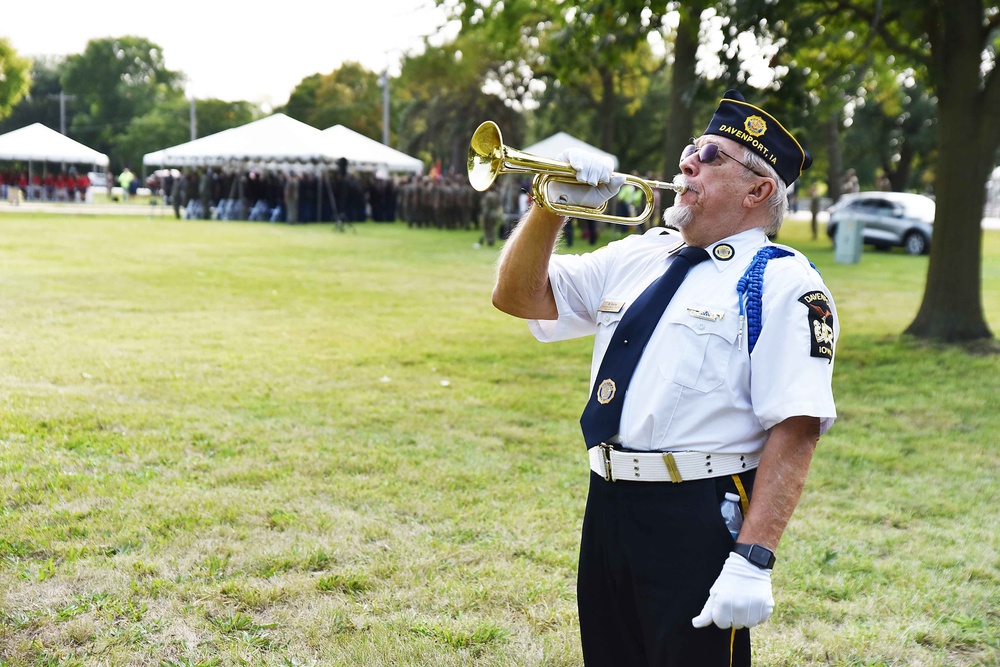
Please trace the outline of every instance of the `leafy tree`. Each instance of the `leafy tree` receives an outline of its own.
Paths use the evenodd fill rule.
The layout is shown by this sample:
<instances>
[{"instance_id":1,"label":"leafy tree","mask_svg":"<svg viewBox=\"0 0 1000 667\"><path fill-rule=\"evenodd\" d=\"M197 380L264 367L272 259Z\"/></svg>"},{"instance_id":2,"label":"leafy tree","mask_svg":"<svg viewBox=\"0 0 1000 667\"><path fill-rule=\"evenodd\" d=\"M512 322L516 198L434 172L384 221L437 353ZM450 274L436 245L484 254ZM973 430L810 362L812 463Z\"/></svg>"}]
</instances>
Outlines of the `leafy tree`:
<instances>
[{"instance_id":1,"label":"leafy tree","mask_svg":"<svg viewBox=\"0 0 1000 667\"><path fill-rule=\"evenodd\" d=\"M1000 41L1000 9L981 0L929 0L919 5L901 0L874 2L858 0L824 0L823 4L831 11L845 12L855 21L859 34L870 33L927 79L924 83L937 100L938 143L935 188L937 207L926 288L919 312L905 332L915 336L953 342L992 339L982 308L982 240L981 223L985 202L985 187L1000 141L1000 78L996 65Z\"/></svg>"},{"instance_id":2,"label":"leafy tree","mask_svg":"<svg viewBox=\"0 0 1000 667\"><path fill-rule=\"evenodd\" d=\"M152 111L157 105L183 98L180 74L165 68L162 49L145 38L127 36L116 38L103 38L89 41L83 54L68 56L62 80L64 91L75 96L79 112L74 115L71 130L78 140L112 157L112 162L121 162L125 156L119 156L119 145L123 148L132 143L127 137L130 124L136 119ZM128 162L134 162L134 154L128 154Z\"/></svg>"},{"instance_id":3,"label":"leafy tree","mask_svg":"<svg viewBox=\"0 0 1000 667\"><path fill-rule=\"evenodd\" d=\"M878 185L878 177L884 175L891 190L898 191L916 190L930 191L933 185L933 161L936 157L936 103L926 90L905 73L889 69L872 73L864 85L865 95L858 98L852 117L853 124L845 132L845 161L858 169L858 177L862 184Z\"/></svg>"},{"instance_id":4,"label":"leafy tree","mask_svg":"<svg viewBox=\"0 0 1000 667\"><path fill-rule=\"evenodd\" d=\"M31 60L18 55L7 38L0 38L0 119L7 117L15 105L29 92L31 81L30 75L31 67Z\"/></svg>"},{"instance_id":5,"label":"leafy tree","mask_svg":"<svg viewBox=\"0 0 1000 667\"><path fill-rule=\"evenodd\" d=\"M63 60L51 57L33 59L30 76L31 83L29 92L13 107L10 116L0 121L0 134L39 122L53 129L60 129L60 111L57 97L61 89L60 78L62 71ZM72 112L74 101L67 101L67 113Z\"/></svg>"},{"instance_id":6,"label":"leafy tree","mask_svg":"<svg viewBox=\"0 0 1000 667\"><path fill-rule=\"evenodd\" d=\"M553 76L567 86L576 88L578 93L590 99L597 112L600 132L598 144L603 150L612 151L616 149L618 110L624 105L636 110L649 88L649 80L658 67L644 39L651 26L646 1L632 0L612 4L602 0L583 0L555 13L556 24L541 43Z\"/></svg>"},{"instance_id":7,"label":"leafy tree","mask_svg":"<svg viewBox=\"0 0 1000 667\"><path fill-rule=\"evenodd\" d=\"M318 91L322 84L323 75L316 73L302 79L290 94L288 102L282 107L277 107L276 111L311 125L309 119L318 105Z\"/></svg>"},{"instance_id":8,"label":"leafy tree","mask_svg":"<svg viewBox=\"0 0 1000 667\"><path fill-rule=\"evenodd\" d=\"M653 15L646 0L627 0L611 4L603 0L583 0L570 4L549 0L514 0L502 3L459 2L450 8L463 23L462 35L473 36L485 43L499 45L491 79L499 84L509 97L528 97L531 79L544 82L546 88L556 88L546 99L558 98L572 107L571 112L562 112L563 123L588 131L575 133L607 150L616 153L618 121L637 112L661 63L651 52L644 38L652 28ZM550 116L558 117L562 109L553 109ZM574 122L582 113L587 123Z\"/></svg>"},{"instance_id":9,"label":"leafy tree","mask_svg":"<svg viewBox=\"0 0 1000 667\"><path fill-rule=\"evenodd\" d=\"M470 138L480 123L488 119L496 121L504 133L505 142L517 147L524 137L524 125L517 111L524 97L515 90L484 92L484 83L494 73L503 72L502 48L480 34L462 34L453 43L437 48L428 47L423 54L407 58L402 65L400 76L393 82L393 99L398 108L399 145L401 150L431 161L440 159L446 171L458 174L465 173Z\"/></svg>"},{"instance_id":10,"label":"leafy tree","mask_svg":"<svg viewBox=\"0 0 1000 667\"><path fill-rule=\"evenodd\" d=\"M918 316L905 332L916 336L954 342L992 338L981 308L981 221L985 199L984 186L1000 143L1000 77L995 69L1000 42L1000 9L981 0L928 0L918 4L903 0L818 0L787 4L758 0L747 0L745 7L765 25L788 36L786 56L803 65L819 113L826 111L831 194L836 198L840 170L839 154L834 152L843 123L843 108L861 98L881 104L891 113L890 96L880 94L888 69L877 63L893 63L898 72L905 72L920 86L915 98L911 93L899 121L912 143L896 152L901 166L906 166L907 151L916 152L927 139L926 128L905 128L912 120L923 127L928 122L922 98L936 106L937 143L934 188L938 205L926 289ZM901 96L909 86L904 76L889 87ZM866 80L879 83L866 89ZM924 150L925 160L936 153Z\"/></svg>"},{"instance_id":11,"label":"leafy tree","mask_svg":"<svg viewBox=\"0 0 1000 667\"><path fill-rule=\"evenodd\" d=\"M671 175L676 173L677 159L666 173L662 171L663 134L649 129L665 127L669 116L669 80L659 72L653 71L645 79L647 90L641 98L633 99L630 104L618 103L614 111L616 132L615 148L612 152L618 157L621 170L643 174ZM582 138L600 137L601 120L590 95L580 92L576 86L564 86L558 78L550 84L538 98L539 108L531 114L530 131L527 141L539 140L560 131ZM662 61L650 59L648 64L662 67Z\"/></svg>"},{"instance_id":12,"label":"leafy tree","mask_svg":"<svg viewBox=\"0 0 1000 667\"><path fill-rule=\"evenodd\" d=\"M247 101L227 101L219 99L196 100L196 124L197 136L203 137L246 124L263 116L259 106Z\"/></svg>"},{"instance_id":13,"label":"leafy tree","mask_svg":"<svg viewBox=\"0 0 1000 667\"><path fill-rule=\"evenodd\" d=\"M629 170L657 171L665 175L676 173L679 154L695 132L696 119L709 116L718 97L728 84L737 82L743 54L733 46L742 33L756 26L754 21L738 22L745 4L721 0L691 0L661 3L650 0L623 0L614 4L603 0L581 0L572 4L551 0L512 0L502 3L482 3L469 0L443 1L463 23L463 34L482 34L485 40L506 44L504 54L508 69L524 69L528 76L545 81L542 109L535 115L541 127L567 130L625 158L621 163ZM715 29L709 21L715 17L730 28L722 41L722 57L731 67L713 77L699 71L698 55ZM663 35L667 52L665 61L653 56L647 41L654 33Z\"/></svg>"},{"instance_id":14,"label":"leafy tree","mask_svg":"<svg viewBox=\"0 0 1000 667\"><path fill-rule=\"evenodd\" d=\"M289 116L318 128L325 129L340 124L371 138L380 140L382 136L381 122L382 116L382 92L378 81L379 75L354 62L346 62L338 69L327 75L316 74L306 78L294 89L283 111Z\"/></svg>"}]
</instances>

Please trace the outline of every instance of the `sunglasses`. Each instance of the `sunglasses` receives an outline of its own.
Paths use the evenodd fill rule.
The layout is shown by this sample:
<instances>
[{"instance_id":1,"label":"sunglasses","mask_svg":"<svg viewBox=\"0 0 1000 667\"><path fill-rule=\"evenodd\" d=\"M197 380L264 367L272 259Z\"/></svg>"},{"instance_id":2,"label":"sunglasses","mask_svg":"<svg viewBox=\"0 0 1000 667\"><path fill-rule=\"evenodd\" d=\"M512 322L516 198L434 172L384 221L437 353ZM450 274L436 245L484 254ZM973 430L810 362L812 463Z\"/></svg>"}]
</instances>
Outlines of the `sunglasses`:
<instances>
[{"instance_id":1,"label":"sunglasses","mask_svg":"<svg viewBox=\"0 0 1000 667\"><path fill-rule=\"evenodd\" d=\"M700 148L693 144L686 146L682 153L682 161L697 152L699 162L706 164L710 163L717 159L720 153L730 159L739 164L754 174L760 177L767 177L760 173L743 162L730 155L724 151L715 143L706 143Z\"/></svg>"}]
</instances>

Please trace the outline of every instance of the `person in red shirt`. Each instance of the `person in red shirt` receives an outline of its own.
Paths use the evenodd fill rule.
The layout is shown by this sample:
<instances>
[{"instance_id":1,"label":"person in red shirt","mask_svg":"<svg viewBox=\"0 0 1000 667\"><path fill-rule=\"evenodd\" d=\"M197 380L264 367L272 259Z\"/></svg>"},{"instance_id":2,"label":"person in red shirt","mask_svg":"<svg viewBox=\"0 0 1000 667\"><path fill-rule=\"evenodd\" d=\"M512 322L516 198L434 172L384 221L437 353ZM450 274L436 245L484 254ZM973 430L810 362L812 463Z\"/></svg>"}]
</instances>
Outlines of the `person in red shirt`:
<instances>
[{"instance_id":1,"label":"person in red shirt","mask_svg":"<svg viewBox=\"0 0 1000 667\"><path fill-rule=\"evenodd\" d=\"M82 202L86 202L86 195L87 191L90 186L90 180L86 173L82 173L76 179L75 187L76 195L76 200Z\"/></svg>"},{"instance_id":2,"label":"person in red shirt","mask_svg":"<svg viewBox=\"0 0 1000 667\"><path fill-rule=\"evenodd\" d=\"M53 178L54 184L54 199L57 201L68 201L69 197L69 184L70 182L66 173L62 172Z\"/></svg>"}]
</instances>

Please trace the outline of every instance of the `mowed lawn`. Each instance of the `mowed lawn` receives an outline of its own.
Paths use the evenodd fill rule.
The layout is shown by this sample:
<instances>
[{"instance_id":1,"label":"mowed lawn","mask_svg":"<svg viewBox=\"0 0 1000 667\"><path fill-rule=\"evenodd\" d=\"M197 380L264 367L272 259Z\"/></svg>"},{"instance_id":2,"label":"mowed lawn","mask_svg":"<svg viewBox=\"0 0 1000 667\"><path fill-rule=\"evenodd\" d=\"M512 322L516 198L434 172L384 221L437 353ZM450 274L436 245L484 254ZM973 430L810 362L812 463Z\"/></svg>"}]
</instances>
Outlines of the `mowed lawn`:
<instances>
[{"instance_id":1,"label":"mowed lawn","mask_svg":"<svg viewBox=\"0 0 1000 667\"><path fill-rule=\"evenodd\" d=\"M366 223L340 234L328 226L176 221L169 217L54 216L0 211L0 667L55 665L551 665L581 665L575 602L577 548L589 471L577 421L588 392L590 339L549 345L534 342L525 324L495 311L489 303L497 248L473 248L479 233ZM842 321L835 384L840 419L820 443L803 499L780 547L774 576L776 612L755 634L756 665L1000 665L1000 455L1000 357L983 349L948 348L900 338L920 304L928 258L867 251L858 265L837 265L826 237L810 241L805 224L789 222L778 239L807 251L833 291ZM1000 231L985 232L984 305L993 332L1000 332Z\"/></svg>"}]
</instances>

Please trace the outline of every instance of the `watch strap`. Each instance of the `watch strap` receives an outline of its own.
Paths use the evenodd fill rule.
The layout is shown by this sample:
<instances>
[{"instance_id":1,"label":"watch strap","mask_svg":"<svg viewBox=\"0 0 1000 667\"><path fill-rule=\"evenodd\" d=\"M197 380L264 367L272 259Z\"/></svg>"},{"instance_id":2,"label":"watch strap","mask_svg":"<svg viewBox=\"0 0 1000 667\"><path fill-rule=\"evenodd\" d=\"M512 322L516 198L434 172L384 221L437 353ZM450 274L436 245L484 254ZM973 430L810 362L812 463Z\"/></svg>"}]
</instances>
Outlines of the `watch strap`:
<instances>
[{"instance_id":1,"label":"watch strap","mask_svg":"<svg viewBox=\"0 0 1000 667\"><path fill-rule=\"evenodd\" d=\"M775 555L770 549L758 544L754 544L736 543L733 550L735 552L760 569L772 569L776 561Z\"/></svg>"}]
</instances>

